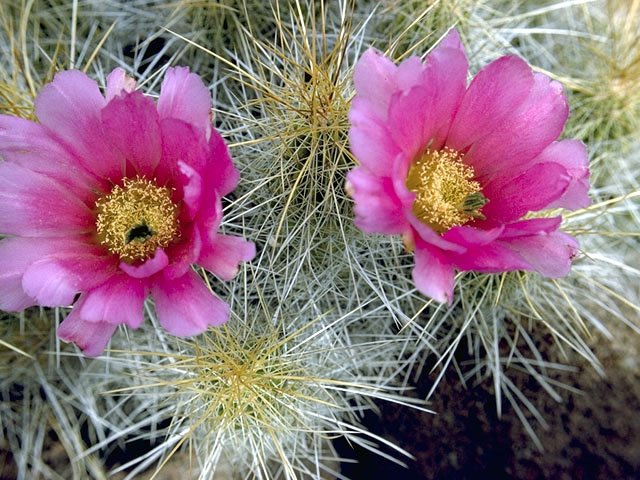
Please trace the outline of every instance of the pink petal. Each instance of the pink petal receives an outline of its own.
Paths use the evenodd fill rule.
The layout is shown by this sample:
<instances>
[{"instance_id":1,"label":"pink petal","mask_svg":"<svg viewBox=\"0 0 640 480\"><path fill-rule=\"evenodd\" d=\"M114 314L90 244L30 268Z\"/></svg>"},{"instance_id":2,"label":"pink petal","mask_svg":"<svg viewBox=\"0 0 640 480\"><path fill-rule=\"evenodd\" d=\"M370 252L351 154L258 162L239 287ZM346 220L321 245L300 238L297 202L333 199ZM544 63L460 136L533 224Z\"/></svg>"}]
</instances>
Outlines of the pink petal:
<instances>
[{"instance_id":1,"label":"pink petal","mask_svg":"<svg viewBox=\"0 0 640 480\"><path fill-rule=\"evenodd\" d=\"M578 243L574 238L557 230L563 218L560 217L530 219L506 225L502 234L491 246L490 252L468 252L479 257L456 259L456 266L462 270L472 269L482 271L503 271L519 269L536 271L545 276L554 278L568 274L571 266L571 260L576 256ZM494 255L497 261L506 261L504 270L493 269L488 268L491 264L485 257ZM493 265L500 265L494 261Z\"/></svg>"},{"instance_id":2,"label":"pink petal","mask_svg":"<svg viewBox=\"0 0 640 480\"><path fill-rule=\"evenodd\" d=\"M2 268L0 272L0 309L7 311L19 311L36 304L36 300L25 293L22 287L22 278L29 265L43 256L55 251L57 247L56 243L62 239L8 238L0 241L0 264Z\"/></svg>"},{"instance_id":3,"label":"pink petal","mask_svg":"<svg viewBox=\"0 0 640 480\"><path fill-rule=\"evenodd\" d=\"M434 135L437 118L434 115L434 107L438 93L429 86L417 86L408 91L398 92L392 96L389 108L389 130L395 144L399 146L408 158L412 160L423 153L430 140Z\"/></svg>"},{"instance_id":4,"label":"pink petal","mask_svg":"<svg viewBox=\"0 0 640 480\"><path fill-rule=\"evenodd\" d=\"M535 165L514 178L509 178L508 171L491 181L483 190L484 195L490 200L481 210L490 224L510 222L522 218L527 212L540 210L549 206L549 204L562 196L570 183L570 178L565 168L558 164L549 162Z\"/></svg>"},{"instance_id":5,"label":"pink petal","mask_svg":"<svg viewBox=\"0 0 640 480\"><path fill-rule=\"evenodd\" d=\"M58 337L67 342L74 342L82 349L84 354L88 357L95 357L101 355L110 339L115 331L117 325L104 322L92 322L84 320L80 314L84 301L84 296L78 300L71 312L59 326L57 331Z\"/></svg>"},{"instance_id":6,"label":"pink petal","mask_svg":"<svg viewBox=\"0 0 640 480\"><path fill-rule=\"evenodd\" d=\"M463 254L452 257L452 261L456 268L462 271L476 271L486 273L498 273L519 270L531 270L532 266L517 253L500 242L493 242L486 245L470 248Z\"/></svg>"},{"instance_id":7,"label":"pink petal","mask_svg":"<svg viewBox=\"0 0 640 480\"><path fill-rule=\"evenodd\" d=\"M409 226L404 214L402 205L395 193L392 181L387 177L379 177L369 174L363 167L357 167L347 174L347 191L355 201L354 212L356 216L355 223L360 229L368 233L376 233L397 234L405 232Z\"/></svg>"},{"instance_id":8,"label":"pink petal","mask_svg":"<svg viewBox=\"0 0 640 480\"><path fill-rule=\"evenodd\" d=\"M183 231L183 242L170 245L166 248L171 264L164 269L163 274L165 278L170 279L181 277L185 275L192 264L196 262L200 255L202 247L202 240L199 229L193 223Z\"/></svg>"},{"instance_id":9,"label":"pink petal","mask_svg":"<svg viewBox=\"0 0 640 480\"><path fill-rule=\"evenodd\" d=\"M199 211L203 192L202 178L196 171L184 162L180 161L178 163L178 169L182 187L183 195L182 199L188 214L188 220L192 220Z\"/></svg>"},{"instance_id":10,"label":"pink petal","mask_svg":"<svg viewBox=\"0 0 640 480\"><path fill-rule=\"evenodd\" d=\"M361 57L357 63L354 70L353 79L357 94L356 99L359 98L368 104L367 107L371 110L372 114L380 119L386 119L389 105L392 96L398 89L395 75L397 68L392 61L373 48L369 48Z\"/></svg>"},{"instance_id":11,"label":"pink petal","mask_svg":"<svg viewBox=\"0 0 640 480\"><path fill-rule=\"evenodd\" d=\"M520 237L513 237L506 239L501 243L520 256L531 266L529 269L533 270L546 277L553 278L561 277L566 275L570 272L572 259L577 255L578 242L571 236L559 231L549 233L542 233L530 235L524 235ZM511 228L518 228L512 224Z\"/></svg>"},{"instance_id":12,"label":"pink petal","mask_svg":"<svg viewBox=\"0 0 640 480\"><path fill-rule=\"evenodd\" d=\"M442 250L428 243L417 240L416 242L415 257L415 266L412 273L413 280L418 290L423 294L439 302L451 305L453 298L454 276L454 268L447 256Z\"/></svg>"},{"instance_id":13,"label":"pink petal","mask_svg":"<svg viewBox=\"0 0 640 480\"><path fill-rule=\"evenodd\" d=\"M41 125L21 118L0 115L0 155L6 162L14 162L35 172L41 173L58 181L73 191L75 195L85 199L88 195L82 195L83 190L92 195L91 188L100 186L98 179L79 165L73 154L54 138L50 131Z\"/></svg>"},{"instance_id":14,"label":"pink petal","mask_svg":"<svg viewBox=\"0 0 640 480\"><path fill-rule=\"evenodd\" d=\"M405 210L411 210L416 197L416 193L409 191L406 184L407 177L412 160L407 157L403 154L399 154L394 161L391 173L391 176L395 194L398 198Z\"/></svg>"},{"instance_id":15,"label":"pink petal","mask_svg":"<svg viewBox=\"0 0 640 480\"><path fill-rule=\"evenodd\" d=\"M202 236L203 242L214 241L223 217L222 206L222 202L215 190L205 191L201 209L200 210L196 222Z\"/></svg>"},{"instance_id":16,"label":"pink petal","mask_svg":"<svg viewBox=\"0 0 640 480\"><path fill-rule=\"evenodd\" d=\"M180 120L172 119L162 119L160 123L162 142L162 157L156 173L156 177L159 184L163 184L168 182L178 175L178 162L183 162L202 175L209 161L208 152L208 146L203 135L198 133L191 125ZM176 184L178 197L183 195L180 184Z\"/></svg>"},{"instance_id":17,"label":"pink petal","mask_svg":"<svg viewBox=\"0 0 640 480\"><path fill-rule=\"evenodd\" d=\"M52 82L43 87L35 101L35 112L40 122L62 140L68 149L74 153L81 166L100 177L116 181L123 177L125 165L106 142L102 128L101 111L105 106L106 102L96 83L83 73L75 70L67 70L57 74Z\"/></svg>"},{"instance_id":18,"label":"pink petal","mask_svg":"<svg viewBox=\"0 0 640 480\"><path fill-rule=\"evenodd\" d=\"M504 226L504 230L500 237L502 239L518 237L534 234L546 233L549 234L555 232L560 226L562 222L562 216L555 216L557 217L536 218L519 221Z\"/></svg>"},{"instance_id":19,"label":"pink petal","mask_svg":"<svg viewBox=\"0 0 640 480\"><path fill-rule=\"evenodd\" d=\"M481 183L496 172L516 169L528 163L538 155L560 135L568 116L568 105L561 85L542 74L536 73L534 77L534 84L529 95L521 105L507 116L504 123L493 122L494 132L475 142L466 159L469 164L473 165L477 178ZM510 87L505 85L505 90Z\"/></svg>"},{"instance_id":20,"label":"pink petal","mask_svg":"<svg viewBox=\"0 0 640 480\"><path fill-rule=\"evenodd\" d=\"M445 36L438 45L438 48L434 52L434 53L441 49L451 49L458 50L464 53L464 48L459 34L456 29L451 29Z\"/></svg>"},{"instance_id":21,"label":"pink petal","mask_svg":"<svg viewBox=\"0 0 640 480\"><path fill-rule=\"evenodd\" d=\"M134 78L126 74L122 68L117 67L107 76L106 94L105 94L107 103L117 96L121 95L123 93L129 93L133 92L136 86L136 82Z\"/></svg>"},{"instance_id":22,"label":"pink petal","mask_svg":"<svg viewBox=\"0 0 640 480\"><path fill-rule=\"evenodd\" d=\"M554 162L564 166L570 178L570 182L568 187L560 198L548 205L549 208L556 208L560 207L570 209L575 209L587 207L591 202L588 196L588 191L590 186L589 179L590 174L588 164L589 162L586 147L583 143L577 140L561 140L563 141L551 143L534 161L534 163Z\"/></svg>"},{"instance_id":23,"label":"pink petal","mask_svg":"<svg viewBox=\"0 0 640 480\"><path fill-rule=\"evenodd\" d=\"M428 85L437 94L431 115L437 123L431 148L439 149L443 146L446 139L455 114L466 90L466 79L468 68L468 62L457 31L451 30L447 36L439 43L438 47L429 54L426 59L426 68L422 81L424 85Z\"/></svg>"},{"instance_id":24,"label":"pink petal","mask_svg":"<svg viewBox=\"0 0 640 480\"><path fill-rule=\"evenodd\" d=\"M225 281L230 281L237 274L240 262L247 262L253 259L256 253L255 244L239 237L224 235L217 235L213 245L208 245L207 249L203 250L197 263L213 273Z\"/></svg>"},{"instance_id":25,"label":"pink petal","mask_svg":"<svg viewBox=\"0 0 640 480\"><path fill-rule=\"evenodd\" d=\"M101 112L105 138L124 159L132 164L135 170L127 176L133 176L137 175L148 178L153 178L154 171L160 160L161 152L161 142L159 122L155 104L150 98L144 97L141 92L133 92L124 94L113 99Z\"/></svg>"},{"instance_id":26,"label":"pink petal","mask_svg":"<svg viewBox=\"0 0 640 480\"><path fill-rule=\"evenodd\" d=\"M161 324L171 335L186 336L196 335L205 331L209 325L219 325L227 321L229 317L229 306L211 293L205 285L204 281L192 271L180 278L169 280L161 276L155 277L152 289L152 296L154 300L156 313Z\"/></svg>"},{"instance_id":27,"label":"pink petal","mask_svg":"<svg viewBox=\"0 0 640 480\"><path fill-rule=\"evenodd\" d=\"M501 226L485 230L467 226L460 226L451 228L441 237L450 242L466 247L476 247L486 245L490 243L500 236L504 229L504 226Z\"/></svg>"},{"instance_id":28,"label":"pink petal","mask_svg":"<svg viewBox=\"0 0 640 480\"><path fill-rule=\"evenodd\" d=\"M67 188L52 179L23 167L14 163L2 162L0 166L0 211L4 213L0 217L0 231L4 234L31 236L64 236L73 233L85 232L94 228L95 220L93 212Z\"/></svg>"},{"instance_id":29,"label":"pink petal","mask_svg":"<svg viewBox=\"0 0 640 480\"><path fill-rule=\"evenodd\" d=\"M399 148L393 140L389 131L385 125L376 119L369 103L357 97L352 102L349 117L352 126L349 131L351 149L358 162L377 176L390 176L393 166L393 161L400 152Z\"/></svg>"},{"instance_id":30,"label":"pink petal","mask_svg":"<svg viewBox=\"0 0 640 480\"><path fill-rule=\"evenodd\" d=\"M214 130L212 130L209 142L209 150L208 161L206 167L206 183L209 188L215 188L220 196L225 196L236 188L240 175L238 171L233 164L226 145L222 137Z\"/></svg>"},{"instance_id":31,"label":"pink petal","mask_svg":"<svg viewBox=\"0 0 640 480\"><path fill-rule=\"evenodd\" d=\"M421 86L422 78L425 68L424 64L420 58L416 56L413 56L408 58L398 65L395 74L395 82L397 90L394 94L395 96L399 93L405 93L417 86Z\"/></svg>"},{"instance_id":32,"label":"pink petal","mask_svg":"<svg viewBox=\"0 0 640 480\"><path fill-rule=\"evenodd\" d=\"M513 116L513 112L525 101L533 86L534 80L530 67L520 58L513 56L505 56L491 63L481 70L473 80L462 99L450 129L446 144L457 151L466 152L471 145L486 137L500 134L499 128Z\"/></svg>"},{"instance_id":33,"label":"pink petal","mask_svg":"<svg viewBox=\"0 0 640 480\"><path fill-rule=\"evenodd\" d=\"M0 309L5 311L14 312L18 312L23 310L28 307L36 305L37 303L35 299L25 294L21 284L22 275L15 272L3 272L0 276Z\"/></svg>"},{"instance_id":34,"label":"pink petal","mask_svg":"<svg viewBox=\"0 0 640 480\"><path fill-rule=\"evenodd\" d=\"M410 223L418 237L425 243L443 250L459 253L463 253L465 251L465 247L449 241L437 233L419 220L409 211L405 210L405 216Z\"/></svg>"},{"instance_id":35,"label":"pink petal","mask_svg":"<svg viewBox=\"0 0 640 480\"><path fill-rule=\"evenodd\" d=\"M145 283L123 274L113 276L104 283L83 295L84 301L80 309L80 317L85 321L93 323L104 323L115 325L125 323L134 329L139 327L143 320L143 305L146 294Z\"/></svg>"},{"instance_id":36,"label":"pink petal","mask_svg":"<svg viewBox=\"0 0 640 480\"><path fill-rule=\"evenodd\" d=\"M158 112L161 119L169 118L178 119L190 124L195 128L209 133L211 126L210 114L212 107L211 95L199 76L189 72L189 67L176 67L167 69L161 88L161 92L158 101Z\"/></svg>"},{"instance_id":37,"label":"pink petal","mask_svg":"<svg viewBox=\"0 0 640 480\"><path fill-rule=\"evenodd\" d=\"M92 240L88 237L62 238L43 238L16 237L0 240L0 264L2 268L0 275L0 309L11 311L17 311L37 303L35 298L25 293L23 287L23 276L31 265L40 260L47 260L51 255L68 254L77 250L87 250L92 248L85 246ZM58 281L66 285L61 279L52 278L51 280L54 284Z\"/></svg>"},{"instance_id":38,"label":"pink petal","mask_svg":"<svg viewBox=\"0 0 640 480\"><path fill-rule=\"evenodd\" d=\"M22 285L26 294L35 298L39 305L52 307L71 305L76 294L88 290L101 284L117 272L114 257L110 255L105 255L105 251L100 247L91 244L89 238L66 238L66 242L56 242L58 249L54 252L32 263L26 270L22 279Z\"/></svg>"},{"instance_id":39,"label":"pink petal","mask_svg":"<svg viewBox=\"0 0 640 480\"><path fill-rule=\"evenodd\" d=\"M169 262L169 258L162 248L158 248L153 256L142 263L142 264L134 266L125 262L120 262L119 268L131 277L133 278L140 279L149 277L157 273L166 267Z\"/></svg>"}]
</instances>

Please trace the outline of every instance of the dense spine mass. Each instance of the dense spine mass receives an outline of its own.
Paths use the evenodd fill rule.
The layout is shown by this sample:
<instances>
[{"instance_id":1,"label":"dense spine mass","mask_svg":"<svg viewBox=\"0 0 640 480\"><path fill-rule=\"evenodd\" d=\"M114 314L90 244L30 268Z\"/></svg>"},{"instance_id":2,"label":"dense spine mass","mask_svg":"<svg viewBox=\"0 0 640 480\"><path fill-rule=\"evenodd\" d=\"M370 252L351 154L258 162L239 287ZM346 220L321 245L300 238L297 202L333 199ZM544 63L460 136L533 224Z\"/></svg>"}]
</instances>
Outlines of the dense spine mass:
<instances>
[{"instance_id":1,"label":"dense spine mass","mask_svg":"<svg viewBox=\"0 0 640 480\"><path fill-rule=\"evenodd\" d=\"M73 311L65 306L1 314L0 333L0 477L86 479L115 475L138 479L149 470L177 467L184 478L211 479L215 471L224 478L340 478L341 458L367 449L418 469L399 443L417 432L413 423L394 442L368 427L382 402L426 414L424 434L432 432L424 398L437 396L439 381L461 382L473 398L473 388L486 388L494 396L498 416L518 416L535 446L544 447L536 435L549 412L536 410L542 393L556 402L563 400L570 364L605 372L592 347L622 349L601 339L619 334L621 325L640 332L637 253L639 153L638 23L640 0L597 2L422 1L225 0L220 2L182 0L161 6L154 0L124 2L37 0L33 2L0 2L0 114L35 120L34 98L62 69L84 70L107 97L107 76L116 66L124 69L146 100L157 100L168 66L187 65L201 77L216 108L207 114L228 145L242 179L235 191L213 206L225 214L215 238L228 247L237 234L257 243L257 256L232 281L218 281L236 273L223 256L209 262L219 273L188 266L186 272L202 281L202 287L230 303L230 321L192 338L176 338L160 328L152 301L144 303L144 321L139 329L119 328L103 356L88 361L79 350L56 340L56 327ZM593 206L570 213L556 208L541 215L563 215L561 230L581 240L569 277L548 280L532 272L457 273L452 306L439 305L417 292L412 275L414 247L399 236L368 235L353 225L354 205L345 188L346 173L358 164L349 144L354 65L370 45L398 64L414 54L425 58L454 26L460 32L473 74L500 56L514 53L565 87L571 112L563 137L579 139L589 145ZM185 239L180 220L189 213L174 204L174 191L143 175L93 192L83 200L95 220L89 232L129 267L151 257L158 247L175 247ZM460 161L472 152L433 154L422 150L404 185L418 195L413 214L440 233L455 225L472 225L490 207L476 180L478 172ZM6 139L6 117L0 117L1 164L23 153L28 167L43 172L61 156L55 151L37 163L37 149L26 150ZM0 287L15 279L22 258L14 256L1 266ZM437 411L457 428L472 412ZM437 462L464 462L452 445ZM637 374L630 354L616 371ZM397 426L396 417L380 419L382 426ZM337 437L346 438L347 449L336 450ZM184 307L181 318L194 319L193 312ZM87 179L78 174L69 188ZM489 450L486 443L470 450Z\"/></svg>"}]
</instances>

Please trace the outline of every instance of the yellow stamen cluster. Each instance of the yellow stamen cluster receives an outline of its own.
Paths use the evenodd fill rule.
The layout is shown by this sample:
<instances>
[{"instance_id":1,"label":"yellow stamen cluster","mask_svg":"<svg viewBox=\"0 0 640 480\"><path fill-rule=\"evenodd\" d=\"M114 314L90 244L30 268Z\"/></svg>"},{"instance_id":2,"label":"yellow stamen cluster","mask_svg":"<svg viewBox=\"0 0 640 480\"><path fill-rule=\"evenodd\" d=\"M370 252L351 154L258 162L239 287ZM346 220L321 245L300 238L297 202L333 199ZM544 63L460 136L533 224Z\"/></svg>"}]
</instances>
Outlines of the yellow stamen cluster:
<instances>
[{"instance_id":1,"label":"yellow stamen cluster","mask_svg":"<svg viewBox=\"0 0 640 480\"><path fill-rule=\"evenodd\" d=\"M166 187L160 187L148 180L141 178L124 179L122 187L118 185L114 186L110 193L102 197L96 202L97 214L96 226L99 240L109 251L120 256L120 259L128 263L145 260L152 256L158 248L164 248L179 236L178 207L171 201L171 190Z\"/></svg>"},{"instance_id":2,"label":"yellow stamen cluster","mask_svg":"<svg viewBox=\"0 0 640 480\"><path fill-rule=\"evenodd\" d=\"M474 171L472 167L464 164L459 154L448 148L437 151L427 150L418 161L411 165L406 182L407 188L417 194L412 207L413 212L419 220L441 234L455 226L463 225L473 218L483 217L478 211L487 201L480 191L480 184L474 180Z\"/></svg>"}]
</instances>

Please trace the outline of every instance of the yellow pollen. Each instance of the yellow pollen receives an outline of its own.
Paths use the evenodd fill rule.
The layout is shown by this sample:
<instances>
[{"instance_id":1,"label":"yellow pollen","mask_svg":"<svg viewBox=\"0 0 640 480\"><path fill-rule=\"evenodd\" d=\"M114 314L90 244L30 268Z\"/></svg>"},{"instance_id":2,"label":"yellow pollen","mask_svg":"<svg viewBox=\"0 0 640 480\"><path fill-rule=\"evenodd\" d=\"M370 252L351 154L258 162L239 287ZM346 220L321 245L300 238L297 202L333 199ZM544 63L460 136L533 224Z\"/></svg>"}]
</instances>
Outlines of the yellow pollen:
<instances>
[{"instance_id":1,"label":"yellow pollen","mask_svg":"<svg viewBox=\"0 0 640 480\"><path fill-rule=\"evenodd\" d=\"M437 151L427 150L418 161L411 165L407 177L406 184L408 189L417 194L412 207L413 212L419 220L441 234L453 227L463 225L473 218L485 218L479 211L487 202L486 198L482 195L480 184L474 180L474 171L472 167L464 164L456 151L447 148Z\"/></svg>"},{"instance_id":2,"label":"yellow pollen","mask_svg":"<svg viewBox=\"0 0 640 480\"><path fill-rule=\"evenodd\" d=\"M123 186L115 185L110 193L96 200L97 215L96 226L99 240L109 251L120 256L120 259L128 263L145 260L151 257L157 249L165 247L179 236L178 207L171 201L171 190L166 187L160 187L148 180L142 178L128 179L123 180Z\"/></svg>"}]
</instances>

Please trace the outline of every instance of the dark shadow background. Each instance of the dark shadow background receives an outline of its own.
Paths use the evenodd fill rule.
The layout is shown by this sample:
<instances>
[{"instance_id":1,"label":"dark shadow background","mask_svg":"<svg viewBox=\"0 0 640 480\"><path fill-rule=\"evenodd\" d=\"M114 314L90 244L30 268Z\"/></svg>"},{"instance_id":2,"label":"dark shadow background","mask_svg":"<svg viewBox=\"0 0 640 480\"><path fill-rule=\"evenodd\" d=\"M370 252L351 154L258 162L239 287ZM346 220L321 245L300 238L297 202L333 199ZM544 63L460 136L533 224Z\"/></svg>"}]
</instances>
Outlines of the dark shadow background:
<instances>
[{"instance_id":1,"label":"dark shadow background","mask_svg":"<svg viewBox=\"0 0 640 480\"><path fill-rule=\"evenodd\" d=\"M343 464L342 473L352 479L396 479L400 480L441 479L471 480L480 479L534 479L583 480L640 479L640 358L637 346L640 342L636 334L628 334L626 338L613 342L606 339L594 339L593 347L606 372L604 379L580 357L574 355L562 363L579 366L577 372L555 372L552 378L579 389L579 394L559 389L563 402L557 403L527 374L513 371L509 376L541 413L548 424L547 430L538 423L532 423L545 451L538 450L512 407L503 399L503 417L498 419L493 386L488 384L462 386L452 367L444 377L429 406L438 415L432 415L386 403L379 403L380 415L370 412L363 421L369 430L394 442L410 452L417 460L404 459L409 468L401 467L341 440L335 444L341 456L357 460L357 464ZM427 377L414 387L416 396L424 398L429 391L431 379ZM466 347L461 347L457 353L458 360L464 362ZM549 338L547 342L551 358L557 353Z\"/></svg>"}]
</instances>

